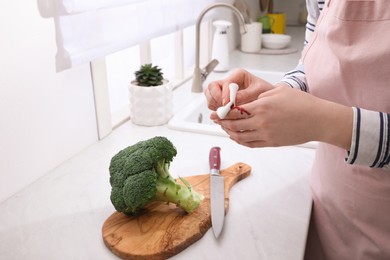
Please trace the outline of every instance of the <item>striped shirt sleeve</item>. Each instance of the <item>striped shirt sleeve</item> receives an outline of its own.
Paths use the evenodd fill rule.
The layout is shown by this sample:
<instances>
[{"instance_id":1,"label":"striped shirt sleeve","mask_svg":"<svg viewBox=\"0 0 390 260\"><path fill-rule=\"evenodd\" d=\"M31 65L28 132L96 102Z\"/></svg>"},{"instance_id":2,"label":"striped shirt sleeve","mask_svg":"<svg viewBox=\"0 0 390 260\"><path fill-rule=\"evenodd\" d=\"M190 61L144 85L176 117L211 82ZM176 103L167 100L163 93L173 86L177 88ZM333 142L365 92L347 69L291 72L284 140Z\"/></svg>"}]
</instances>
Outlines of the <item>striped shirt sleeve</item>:
<instances>
[{"instance_id":1,"label":"striped shirt sleeve","mask_svg":"<svg viewBox=\"0 0 390 260\"><path fill-rule=\"evenodd\" d=\"M316 26L316 23L324 4L324 0L307 0L306 3L308 14L307 21L305 29L305 33L304 46L308 43L311 38ZM296 88L306 92L310 92L307 85L304 67L301 61L299 61L298 66L292 70L286 73L281 81L281 82L286 84L293 88Z\"/></svg>"},{"instance_id":2,"label":"striped shirt sleeve","mask_svg":"<svg viewBox=\"0 0 390 260\"><path fill-rule=\"evenodd\" d=\"M292 88L296 88L309 93L306 80L306 76L304 70L303 64L299 63L297 67L294 69L286 73L281 81L282 82L288 85Z\"/></svg>"},{"instance_id":3,"label":"striped shirt sleeve","mask_svg":"<svg viewBox=\"0 0 390 260\"><path fill-rule=\"evenodd\" d=\"M352 164L366 165L375 168L380 168L390 170L390 114L362 109L360 108L354 107L354 118L351 147L345 160L347 163Z\"/></svg>"}]
</instances>

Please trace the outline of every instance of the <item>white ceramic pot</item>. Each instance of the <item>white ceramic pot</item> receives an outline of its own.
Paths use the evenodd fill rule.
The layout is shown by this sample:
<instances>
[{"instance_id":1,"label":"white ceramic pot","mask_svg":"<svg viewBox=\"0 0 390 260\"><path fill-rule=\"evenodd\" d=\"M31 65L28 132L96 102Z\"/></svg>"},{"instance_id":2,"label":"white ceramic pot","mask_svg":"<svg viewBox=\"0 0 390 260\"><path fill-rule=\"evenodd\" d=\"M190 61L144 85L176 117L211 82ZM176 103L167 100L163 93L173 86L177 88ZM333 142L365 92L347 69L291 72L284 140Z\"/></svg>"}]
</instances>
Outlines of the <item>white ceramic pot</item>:
<instances>
[{"instance_id":1,"label":"white ceramic pot","mask_svg":"<svg viewBox=\"0 0 390 260\"><path fill-rule=\"evenodd\" d=\"M164 84L159 86L148 87L144 87L136 85L132 81L129 87L130 115L131 121L135 124L145 126L153 126L162 125L168 122L172 115L172 89L171 84L168 80L163 80Z\"/></svg>"}]
</instances>

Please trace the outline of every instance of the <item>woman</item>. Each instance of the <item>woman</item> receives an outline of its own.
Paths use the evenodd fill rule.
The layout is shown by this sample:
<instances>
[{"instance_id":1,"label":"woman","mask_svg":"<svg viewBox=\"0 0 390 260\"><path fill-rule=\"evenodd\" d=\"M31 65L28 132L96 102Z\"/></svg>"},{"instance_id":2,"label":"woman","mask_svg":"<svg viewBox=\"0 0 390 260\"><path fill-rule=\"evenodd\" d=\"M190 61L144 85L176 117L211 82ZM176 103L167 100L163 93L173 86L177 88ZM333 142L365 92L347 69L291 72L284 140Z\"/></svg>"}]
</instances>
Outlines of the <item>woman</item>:
<instances>
[{"instance_id":1,"label":"woman","mask_svg":"<svg viewBox=\"0 0 390 260\"><path fill-rule=\"evenodd\" d=\"M309 19L308 30L316 27L308 42L303 51L300 65L275 86L240 69L231 74L228 78L211 83L205 91L209 108L213 110L229 102L228 83L235 82L240 86L235 103L250 113L250 116L234 109L221 121L214 111L210 117L229 134L230 138L240 144L250 147L262 147L292 145L312 141L320 141L312 171L311 180L313 207L305 259L390 259L390 77L390 10L387 0L366 1L360 0L327 0L316 24L319 9L308 1Z\"/></svg>"}]
</instances>

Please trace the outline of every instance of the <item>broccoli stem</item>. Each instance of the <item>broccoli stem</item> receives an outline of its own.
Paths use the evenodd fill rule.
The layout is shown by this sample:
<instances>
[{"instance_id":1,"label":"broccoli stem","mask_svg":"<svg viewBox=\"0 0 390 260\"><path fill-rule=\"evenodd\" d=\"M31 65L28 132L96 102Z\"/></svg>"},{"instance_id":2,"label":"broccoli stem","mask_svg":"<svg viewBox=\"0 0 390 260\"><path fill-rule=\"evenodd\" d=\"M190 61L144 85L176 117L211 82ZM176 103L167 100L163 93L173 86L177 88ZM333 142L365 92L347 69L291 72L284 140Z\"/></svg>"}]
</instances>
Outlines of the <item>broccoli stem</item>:
<instances>
[{"instance_id":1,"label":"broccoli stem","mask_svg":"<svg viewBox=\"0 0 390 260\"><path fill-rule=\"evenodd\" d=\"M174 180L169 171L169 168L170 164L168 163L166 163L165 159L161 159L163 160L158 161L156 165L156 169L155 169L159 176L163 177L164 178L168 178L174 181Z\"/></svg>"},{"instance_id":2,"label":"broccoli stem","mask_svg":"<svg viewBox=\"0 0 390 260\"><path fill-rule=\"evenodd\" d=\"M158 178L157 185L157 190L155 200L174 203L188 213L193 212L200 204L204 197L203 195L198 193L189 187L182 186L176 182L176 180L171 177L168 170L168 166L163 167L165 174L161 174Z\"/></svg>"}]
</instances>

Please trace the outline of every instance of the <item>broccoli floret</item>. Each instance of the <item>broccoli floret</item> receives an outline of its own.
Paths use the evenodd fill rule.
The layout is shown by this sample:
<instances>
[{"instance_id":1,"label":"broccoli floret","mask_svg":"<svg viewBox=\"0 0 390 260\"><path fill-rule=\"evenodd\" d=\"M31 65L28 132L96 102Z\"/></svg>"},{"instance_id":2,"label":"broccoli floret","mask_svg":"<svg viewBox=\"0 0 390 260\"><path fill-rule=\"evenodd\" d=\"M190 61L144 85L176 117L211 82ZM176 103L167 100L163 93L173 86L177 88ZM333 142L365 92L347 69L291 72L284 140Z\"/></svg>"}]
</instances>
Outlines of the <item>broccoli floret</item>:
<instances>
[{"instance_id":1,"label":"broccoli floret","mask_svg":"<svg viewBox=\"0 0 390 260\"><path fill-rule=\"evenodd\" d=\"M180 185L171 175L169 171L170 163L177 154L176 147L165 137L158 136L147 140L139 142L122 150L112 157L109 169L110 173L110 183L112 187L110 199L117 211L122 212L128 215L136 215L149 203L155 201L161 201L174 203L185 211L189 213L193 212L200 204L204 196L194 191L188 183L184 180L184 186Z\"/></svg>"}]
</instances>

